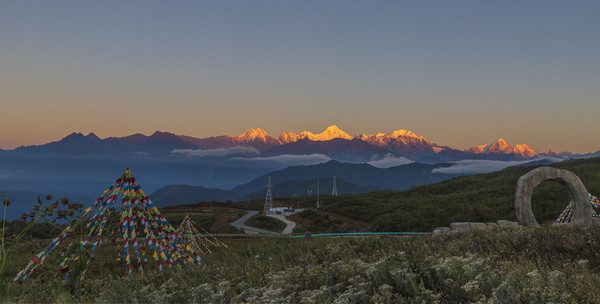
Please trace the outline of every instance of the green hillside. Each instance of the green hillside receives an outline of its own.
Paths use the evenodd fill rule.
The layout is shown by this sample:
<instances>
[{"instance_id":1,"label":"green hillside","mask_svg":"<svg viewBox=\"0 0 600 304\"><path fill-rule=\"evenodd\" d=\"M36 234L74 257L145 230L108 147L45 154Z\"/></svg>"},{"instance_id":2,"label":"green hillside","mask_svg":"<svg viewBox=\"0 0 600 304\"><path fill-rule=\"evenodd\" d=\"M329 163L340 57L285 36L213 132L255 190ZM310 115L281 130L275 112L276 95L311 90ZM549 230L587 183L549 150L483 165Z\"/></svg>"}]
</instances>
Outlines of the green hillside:
<instances>
[{"instance_id":1,"label":"green hillside","mask_svg":"<svg viewBox=\"0 0 600 304\"><path fill-rule=\"evenodd\" d=\"M374 231L429 231L439 226L447 226L452 222L467 221L490 222L500 219L515 220L514 197L516 182L520 176L536 167L509 167L498 172L459 177L435 184L417 187L404 191L379 191L354 195L346 195L334 197L321 196L323 210L359 220L368 222ZM535 189L532 199L532 206L538 222L543 223L553 221L567 205L570 199L566 188L555 182L547 181ZM590 159L570 160L554 164L553 167L570 170L578 175L590 193L600 195L600 157ZM299 205L313 206L316 199L312 198L299 198Z\"/></svg>"}]
</instances>

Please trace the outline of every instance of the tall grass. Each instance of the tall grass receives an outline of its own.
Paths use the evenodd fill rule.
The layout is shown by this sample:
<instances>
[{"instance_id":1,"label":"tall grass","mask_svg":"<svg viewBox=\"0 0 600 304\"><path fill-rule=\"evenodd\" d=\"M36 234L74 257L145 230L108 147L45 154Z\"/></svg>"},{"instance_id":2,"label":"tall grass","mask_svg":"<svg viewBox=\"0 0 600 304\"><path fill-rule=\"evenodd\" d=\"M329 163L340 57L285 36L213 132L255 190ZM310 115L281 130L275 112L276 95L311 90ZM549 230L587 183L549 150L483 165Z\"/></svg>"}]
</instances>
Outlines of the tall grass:
<instances>
[{"instance_id":1,"label":"tall grass","mask_svg":"<svg viewBox=\"0 0 600 304\"><path fill-rule=\"evenodd\" d=\"M63 300L106 303L125 302L177 303L181 302L206 303L455 303L599 303L600 297L594 288L600 284L600 227L581 228L544 226L536 229L501 230L469 234L455 234L433 238L429 236L349 238L314 238L312 242L282 237L239 237L227 239L230 248L216 251L205 257L205 265L186 265L124 277L114 273L92 272L78 294L68 289L65 283L53 280L43 282L34 280L10 288L29 291L23 298L5 298L6 301L55 302ZM104 267L109 258L103 256L95 267Z\"/></svg>"}]
</instances>

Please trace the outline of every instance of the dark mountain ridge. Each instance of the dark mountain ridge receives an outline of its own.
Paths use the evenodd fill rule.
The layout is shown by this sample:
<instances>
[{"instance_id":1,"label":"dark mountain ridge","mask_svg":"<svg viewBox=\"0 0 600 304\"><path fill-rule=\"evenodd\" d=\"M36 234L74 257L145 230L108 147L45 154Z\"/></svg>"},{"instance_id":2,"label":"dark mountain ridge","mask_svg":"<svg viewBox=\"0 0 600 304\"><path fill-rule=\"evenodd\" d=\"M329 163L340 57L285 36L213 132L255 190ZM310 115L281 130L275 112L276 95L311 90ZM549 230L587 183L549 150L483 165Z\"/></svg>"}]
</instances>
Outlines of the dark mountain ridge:
<instances>
[{"instance_id":1,"label":"dark mountain ridge","mask_svg":"<svg viewBox=\"0 0 600 304\"><path fill-rule=\"evenodd\" d=\"M433 165L429 164L414 163L385 169L377 168L365 163L361 164L343 163L333 160L328 162L322 164L303 166L294 166L262 175L245 184L233 188L232 191L241 196L251 193L263 188L266 184L268 177L271 177L273 184L291 180L308 180L315 179L321 176L335 176L351 183L354 183L360 186L373 186L381 189L396 190L402 190L407 189L413 186L432 183L444 180L458 175L443 174L433 173L433 169L452 166L446 163Z\"/></svg>"}]
</instances>

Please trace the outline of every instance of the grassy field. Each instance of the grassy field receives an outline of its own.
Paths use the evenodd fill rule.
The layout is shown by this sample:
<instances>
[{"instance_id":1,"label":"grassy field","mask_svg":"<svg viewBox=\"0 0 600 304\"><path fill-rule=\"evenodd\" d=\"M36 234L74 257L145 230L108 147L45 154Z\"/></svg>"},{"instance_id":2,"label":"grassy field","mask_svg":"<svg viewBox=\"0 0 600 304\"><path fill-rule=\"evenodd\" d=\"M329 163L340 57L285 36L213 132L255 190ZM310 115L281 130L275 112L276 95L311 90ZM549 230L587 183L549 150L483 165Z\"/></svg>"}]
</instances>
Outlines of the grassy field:
<instances>
[{"instance_id":1,"label":"grassy field","mask_svg":"<svg viewBox=\"0 0 600 304\"><path fill-rule=\"evenodd\" d=\"M227 235L218 236L230 245L204 257L205 265L190 264L161 271L151 270L125 277L113 268L120 269L105 251L99 257L97 267L81 284L53 279L49 276L38 275L21 284L8 284L4 275L1 290L2 302L31 302L172 303L184 302L203 303L462 303L599 303L600 297L595 288L600 284L600 228L596 228L546 227L533 229L500 230L474 234L456 234L433 238L429 236L349 238L317 238L310 242L282 237ZM32 256L28 251L21 254Z\"/></svg>"}]
</instances>

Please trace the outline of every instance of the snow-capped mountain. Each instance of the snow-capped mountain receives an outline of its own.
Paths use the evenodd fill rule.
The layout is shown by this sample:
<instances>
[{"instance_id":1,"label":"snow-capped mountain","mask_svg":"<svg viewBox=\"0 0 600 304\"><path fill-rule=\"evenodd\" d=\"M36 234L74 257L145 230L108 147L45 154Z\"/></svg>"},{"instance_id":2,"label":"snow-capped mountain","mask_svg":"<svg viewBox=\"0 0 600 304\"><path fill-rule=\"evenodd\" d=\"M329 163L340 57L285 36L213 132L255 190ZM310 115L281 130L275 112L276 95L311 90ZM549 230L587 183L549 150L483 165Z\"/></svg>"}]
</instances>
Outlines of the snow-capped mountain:
<instances>
[{"instance_id":1,"label":"snow-capped mountain","mask_svg":"<svg viewBox=\"0 0 600 304\"><path fill-rule=\"evenodd\" d=\"M349 140L353 138L345 132L340 129L335 125L332 125L322 132L318 134L314 134L308 131L303 131L305 132L300 133L299 138L302 139L308 139L314 141L327 141L338 138Z\"/></svg>"},{"instance_id":2,"label":"snow-capped mountain","mask_svg":"<svg viewBox=\"0 0 600 304\"><path fill-rule=\"evenodd\" d=\"M524 159L533 158L539 154L536 150L529 146L525 144L516 144L514 147L501 138L496 141L492 143L485 145L481 145L470 148L464 151L467 152L477 154L496 154L511 155L511 154Z\"/></svg>"},{"instance_id":3,"label":"snow-capped mountain","mask_svg":"<svg viewBox=\"0 0 600 304\"><path fill-rule=\"evenodd\" d=\"M298 141L298 140L307 139L313 141L327 141L338 138L349 140L353 138L345 132L340 129L335 125L332 125L322 132L318 134L314 134L309 131L305 131L298 134L291 132L282 133L279 137L279 141L281 144L285 144Z\"/></svg>"},{"instance_id":4,"label":"snow-capped mountain","mask_svg":"<svg viewBox=\"0 0 600 304\"><path fill-rule=\"evenodd\" d=\"M275 146L280 145L280 142L276 139L270 136L267 132L260 128L251 129L238 136L223 135L206 138L196 138L188 136L178 135L183 139L190 143L194 144L197 148L208 149L226 148L236 146L246 146L255 148L259 150L263 150Z\"/></svg>"},{"instance_id":5,"label":"snow-capped mountain","mask_svg":"<svg viewBox=\"0 0 600 304\"><path fill-rule=\"evenodd\" d=\"M58 141L43 145L22 147L14 150L24 153L34 153L38 152L58 154L97 154L132 153L164 155L172 154L174 150L202 150L238 148L242 147L251 148L253 154L260 154L267 157L281 155L300 155L321 154L336 160L354 162L367 162L388 157L402 157L415 161L435 163L468 159L515 160L531 159L540 156L546 156L558 158L577 157L569 152L558 153L552 150L547 153L539 153L530 146L523 144L511 145L501 139L486 145L475 146L466 150L460 150L438 145L409 130L401 129L389 133L363 134L352 136L333 124L320 133L315 134L309 131L304 131L299 133L285 132L275 138L260 128L251 129L237 136L223 135L204 138L199 138L158 131L151 135L135 134L123 137L112 137L101 139L91 132L86 136L80 133L73 133ZM216 155L212 153L195 153L195 155ZM220 151L217 155L230 153L229 151ZM187 152L184 155L194 155Z\"/></svg>"}]
</instances>

